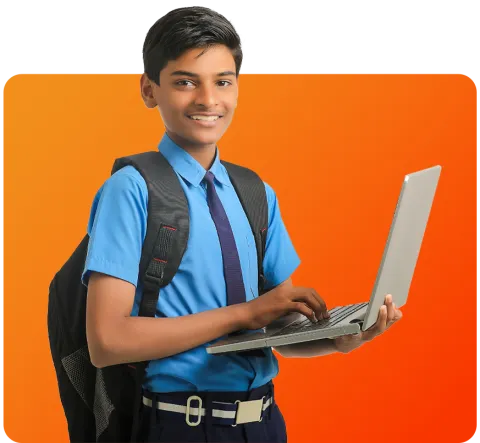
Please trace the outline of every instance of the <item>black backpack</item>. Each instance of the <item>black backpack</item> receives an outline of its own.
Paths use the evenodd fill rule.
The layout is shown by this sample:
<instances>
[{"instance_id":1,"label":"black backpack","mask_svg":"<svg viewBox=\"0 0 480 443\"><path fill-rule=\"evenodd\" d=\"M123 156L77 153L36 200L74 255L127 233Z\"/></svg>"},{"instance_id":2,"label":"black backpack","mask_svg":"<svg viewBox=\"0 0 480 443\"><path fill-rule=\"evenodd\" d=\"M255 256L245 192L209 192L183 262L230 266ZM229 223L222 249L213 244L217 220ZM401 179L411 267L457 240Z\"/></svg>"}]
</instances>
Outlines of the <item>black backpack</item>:
<instances>
[{"instance_id":1,"label":"black backpack","mask_svg":"<svg viewBox=\"0 0 480 443\"><path fill-rule=\"evenodd\" d=\"M48 329L50 348L57 378L60 396L68 424L70 442L112 441L117 442L136 441L143 380L148 362L129 363L97 368L91 363L86 338L86 303L87 289L81 282L87 251L89 238L88 233L68 260L56 274L50 284L48 310ZM132 165L138 170L146 182L148 190L148 209L147 230L142 252L139 274L143 280L143 294L138 315L154 317L160 289L170 283L178 268L186 248L189 231L189 215L187 201L175 172L159 151L138 154L117 159L113 165L112 174L127 165ZM264 292L265 280L262 267L268 224L268 209L264 184L257 174L249 169L223 161L253 231L258 256L259 295Z\"/></svg>"}]
</instances>

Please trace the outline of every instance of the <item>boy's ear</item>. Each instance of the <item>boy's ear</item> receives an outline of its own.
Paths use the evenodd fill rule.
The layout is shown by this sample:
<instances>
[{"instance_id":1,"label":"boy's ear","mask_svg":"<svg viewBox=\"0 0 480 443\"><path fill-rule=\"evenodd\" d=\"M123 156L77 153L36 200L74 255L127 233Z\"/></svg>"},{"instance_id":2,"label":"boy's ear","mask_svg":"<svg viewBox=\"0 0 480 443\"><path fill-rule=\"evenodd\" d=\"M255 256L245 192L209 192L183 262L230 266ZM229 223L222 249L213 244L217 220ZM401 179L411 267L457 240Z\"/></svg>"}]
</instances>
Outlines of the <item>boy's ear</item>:
<instances>
[{"instance_id":1,"label":"boy's ear","mask_svg":"<svg viewBox=\"0 0 480 443\"><path fill-rule=\"evenodd\" d=\"M157 106L156 100L153 94L153 88L152 83L145 73L143 73L140 79L140 86L142 98L145 104L149 108L153 108Z\"/></svg>"}]
</instances>

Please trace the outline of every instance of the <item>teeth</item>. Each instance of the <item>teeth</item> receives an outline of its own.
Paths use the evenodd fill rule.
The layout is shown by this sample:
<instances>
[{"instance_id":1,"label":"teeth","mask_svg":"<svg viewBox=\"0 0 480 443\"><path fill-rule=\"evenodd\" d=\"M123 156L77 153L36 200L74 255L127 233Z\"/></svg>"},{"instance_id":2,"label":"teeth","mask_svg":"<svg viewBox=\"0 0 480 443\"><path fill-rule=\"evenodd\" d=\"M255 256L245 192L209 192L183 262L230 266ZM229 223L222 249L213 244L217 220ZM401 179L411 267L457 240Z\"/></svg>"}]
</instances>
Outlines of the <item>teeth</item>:
<instances>
[{"instance_id":1,"label":"teeth","mask_svg":"<svg viewBox=\"0 0 480 443\"><path fill-rule=\"evenodd\" d=\"M196 120L213 121L217 120L220 117L218 116L207 116L193 115L195 116L190 116L190 118Z\"/></svg>"}]
</instances>

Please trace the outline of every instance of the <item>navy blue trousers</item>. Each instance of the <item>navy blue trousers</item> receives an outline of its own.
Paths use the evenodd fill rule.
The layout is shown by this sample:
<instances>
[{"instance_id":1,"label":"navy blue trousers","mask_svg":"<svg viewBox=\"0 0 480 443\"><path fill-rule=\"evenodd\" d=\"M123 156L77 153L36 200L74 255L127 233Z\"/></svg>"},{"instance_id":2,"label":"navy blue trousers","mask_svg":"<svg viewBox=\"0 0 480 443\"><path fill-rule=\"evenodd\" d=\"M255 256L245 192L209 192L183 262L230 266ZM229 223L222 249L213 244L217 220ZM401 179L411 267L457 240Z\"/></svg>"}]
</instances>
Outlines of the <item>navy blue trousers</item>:
<instances>
[{"instance_id":1,"label":"navy blue trousers","mask_svg":"<svg viewBox=\"0 0 480 443\"><path fill-rule=\"evenodd\" d=\"M199 443L227 442L232 443L242 442L255 443L287 443L287 437L285 421L273 395L273 402L266 410L262 421L242 424L235 426L220 424L211 417L212 401L233 403L237 400L243 401L260 399L264 396L272 396L274 389L273 382L268 383L249 392L178 392L155 394L145 391L144 395L154 401L185 405L189 396L196 395L202 398L203 406L207 411L199 425L190 427L186 422L185 414L159 410L142 404L139 439L140 442ZM191 416L190 421L197 422L197 416ZM196 408L199 402L195 401L191 406Z\"/></svg>"}]
</instances>

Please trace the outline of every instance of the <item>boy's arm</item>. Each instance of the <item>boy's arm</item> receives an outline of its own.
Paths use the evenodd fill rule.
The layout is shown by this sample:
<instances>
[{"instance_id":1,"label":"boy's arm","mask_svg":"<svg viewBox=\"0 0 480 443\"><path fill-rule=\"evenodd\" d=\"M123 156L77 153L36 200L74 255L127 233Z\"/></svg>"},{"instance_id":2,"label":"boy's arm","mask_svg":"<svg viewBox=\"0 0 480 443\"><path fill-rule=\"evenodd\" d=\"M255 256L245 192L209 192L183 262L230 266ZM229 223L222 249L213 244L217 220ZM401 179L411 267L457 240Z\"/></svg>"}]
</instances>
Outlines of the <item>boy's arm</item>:
<instances>
[{"instance_id":1,"label":"boy's arm","mask_svg":"<svg viewBox=\"0 0 480 443\"><path fill-rule=\"evenodd\" d=\"M157 318L130 316L135 293L135 286L123 280L104 274L92 272L88 286L86 323L88 346L92 363L97 367L103 367L123 363L154 360L180 353L208 342L242 328L245 322L245 311L242 305L234 305L190 315L173 318Z\"/></svg>"},{"instance_id":2,"label":"boy's arm","mask_svg":"<svg viewBox=\"0 0 480 443\"><path fill-rule=\"evenodd\" d=\"M130 362L154 360L166 357L186 351L238 330L245 329L258 329L291 312L299 312L314 319L322 317L326 306L310 288L291 287L284 286L273 289L263 296L247 302L189 315L171 318L157 318L130 316L131 307L134 299L135 288L133 284L118 278L94 271L90 277L87 298L87 340L92 363L97 367L101 367Z\"/></svg>"},{"instance_id":3,"label":"boy's arm","mask_svg":"<svg viewBox=\"0 0 480 443\"><path fill-rule=\"evenodd\" d=\"M318 357L338 352L334 340L330 339L323 339L319 340L280 346L272 348L284 357L297 357L295 358Z\"/></svg>"}]
</instances>

